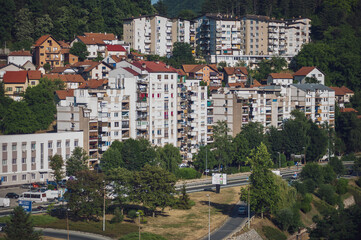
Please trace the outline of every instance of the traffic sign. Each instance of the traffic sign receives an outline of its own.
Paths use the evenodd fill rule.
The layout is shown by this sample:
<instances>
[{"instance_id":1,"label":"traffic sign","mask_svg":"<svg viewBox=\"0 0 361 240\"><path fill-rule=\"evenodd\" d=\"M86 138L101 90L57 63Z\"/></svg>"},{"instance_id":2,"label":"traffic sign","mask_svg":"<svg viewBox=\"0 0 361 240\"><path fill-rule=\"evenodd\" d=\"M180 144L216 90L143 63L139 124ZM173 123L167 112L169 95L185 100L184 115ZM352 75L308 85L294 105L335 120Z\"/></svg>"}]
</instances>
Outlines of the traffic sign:
<instances>
[{"instance_id":1,"label":"traffic sign","mask_svg":"<svg viewBox=\"0 0 361 240\"><path fill-rule=\"evenodd\" d=\"M19 206L22 206L26 212L31 212L32 210L32 201L23 200L19 200Z\"/></svg>"}]
</instances>

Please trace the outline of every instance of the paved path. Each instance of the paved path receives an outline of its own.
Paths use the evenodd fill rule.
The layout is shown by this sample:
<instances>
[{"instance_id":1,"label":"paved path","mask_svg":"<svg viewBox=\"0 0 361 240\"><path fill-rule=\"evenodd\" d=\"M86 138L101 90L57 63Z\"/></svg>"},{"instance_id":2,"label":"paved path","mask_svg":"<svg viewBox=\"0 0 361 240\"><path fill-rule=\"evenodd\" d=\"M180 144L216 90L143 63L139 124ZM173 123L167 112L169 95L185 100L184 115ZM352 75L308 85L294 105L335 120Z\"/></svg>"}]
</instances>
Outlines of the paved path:
<instances>
[{"instance_id":1,"label":"paved path","mask_svg":"<svg viewBox=\"0 0 361 240\"><path fill-rule=\"evenodd\" d=\"M95 234L82 232L74 231L69 231L69 239L72 240L112 240L112 238L107 237ZM44 236L52 237L60 239L68 239L67 236L67 230L56 229L44 228L35 228L36 230L40 230L42 231Z\"/></svg>"},{"instance_id":2,"label":"paved path","mask_svg":"<svg viewBox=\"0 0 361 240\"><path fill-rule=\"evenodd\" d=\"M232 211L229 217L223 225L218 229L212 232L210 238L212 240L221 240L225 238L230 234L240 227L240 226L245 224L248 218L247 216L240 216L238 213L238 208L241 206L247 206L247 205L243 203L239 203L235 205L235 206L232 210ZM203 240L208 240L208 235L203 238Z\"/></svg>"}]
</instances>

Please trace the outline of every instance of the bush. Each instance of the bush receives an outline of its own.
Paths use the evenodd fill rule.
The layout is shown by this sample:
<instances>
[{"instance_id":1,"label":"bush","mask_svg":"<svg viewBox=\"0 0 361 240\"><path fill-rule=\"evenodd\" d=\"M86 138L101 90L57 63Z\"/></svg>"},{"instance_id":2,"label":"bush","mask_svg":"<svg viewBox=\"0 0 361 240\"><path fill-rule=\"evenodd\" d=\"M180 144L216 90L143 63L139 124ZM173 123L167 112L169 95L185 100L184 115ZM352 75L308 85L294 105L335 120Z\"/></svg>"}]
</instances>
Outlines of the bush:
<instances>
[{"instance_id":1,"label":"bush","mask_svg":"<svg viewBox=\"0 0 361 240\"><path fill-rule=\"evenodd\" d=\"M300 209L305 213L309 212L309 210L310 212L312 208L311 205L312 199L313 199L311 194L310 193L306 193L303 198L301 202Z\"/></svg>"},{"instance_id":2,"label":"bush","mask_svg":"<svg viewBox=\"0 0 361 240\"><path fill-rule=\"evenodd\" d=\"M129 211L128 212L127 217L133 220L134 221L137 217L137 211L133 209Z\"/></svg>"},{"instance_id":3,"label":"bush","mask_svg":"<svg viewBox=\"0 0 361 240\"><path fill-rule=\"evenodd\" d=\"M118 207L116 208L115 208L114 212L114 216L111 220L111 223L119 223L123 221L124 217L121 213L120 209Z\"/></svg>"},{"instance_id":4,"label":"bush","mask_svg":"<svg viewBox=\"0 0 361 240\"><path fill-rule=\"evenodd\" d=\"M141 239L144 240L165 240L167 239L159 235L151 233L143 232L141 234ZM126 235L119 239L120 240L138 240L139 238L139 234L138 232L134 232Z\"/></svg>"},{"instance_id":5,"label":"bush","mask_svg":"<svg viewBox=\"0 0 361 240\"><path fill-rule=\"evenodd\" d=\"M244 166L240 167L240 172L250 172L251 170L249 166Z\"/></svg>"},{"instance_id":6,"label":"bush","mask_svg":"<svg viewBox=\"0 0 361 240\"><path fill-rule=\"evenodd\" d=\"M317 185L316 182L313 181L315 180L309 179L308 179L303 182L304 186L305 184L306 192L311 193L313 193L315 190Z\"/></svg>"},{"instance_id":7,"label":"bush","mask_svg":"<svg viewBox=\"0 0 361 240\"><path fill-rule=\"evenodd\" d=\"M55 186L51 184L50 184L46 187L50 190L55 190Z\"/></svg>"},{"instance_id":8,"label":"bush","mask_svg":"<svg viewBox=\"0 0 361 240\"><path fill-rule=\"evenodd\" d=\"M202 174L198 172L193 168L181 168L176 170L175 174L178 179L193 179L200 178Z\"/></svg>"},{"instance_id":9,"label":"bush","mask_svg":"<svg viewBox=\"0 0 361 240\"><path fill-rule=\"evenodd\" d=\"M264 234L267 238L267 239L272 240L285 240L287 239L286 235L282 233L282 232L277 229L273 228L269 226L264 226L263 225L262 230Z\"/></svg>"},{"instance_id":10,"label":"bush","mask_svg":"<svg viewBox=\"0 0 361 240\"><path fill-rule=\"evenodd\" d=\"M191 209L191 207L195 205L194 201L191 201L188 194L186 192L186 188L184 184L181 192L181 196L178 198L177 198L173 207L173 208L178 209L182 209L184 210Z\"/></svg>"},{"instance_id":11,"label":"bush","mask_svg":"<svg viewBox=\"0 0 361 240\"><path fill-rule=\"evenodd\" d=\"M322 184L319 188L317 192L318 196L323 200L327 202L327 203L331 205L335 205L338 201L338 197L332 185L328 184Z\"/></svg>"},{"instance_id":12,"label":"bush","mask_svg":"<svg viewBox=\"0 0 361 240\"><path fill-rule=\"evenodd\" d=\"M336 178L336 174L331 166L331 165L328 164L322 167L323 183L332 183Z\"/></svg>"},{"instance_id":13,"label":"bush","mask_svg":"<svg viewBox=\"0 0 361 240\"><path fill-rule=\"evenodd\" d=\"M297 192L303 196L304 195L307 193L307 189L305 183L300 183L302 182L295 181L294 183L293 181L293 186L296 188Z\"/></svg>"},{"instance_id":14,"label":"bush","mask_svg":"<svg viewBox=\"0 0 361 240\"><path fill-rule=\"evenodd\" d=\"M237 167L226 167L228 168L224 171L223 172L227 174L234 174L239 172L239 171Z\"/></svg>"},{"instance_id":15,"label":"bush","mask_svg":"<svg viewBox=\"0 0 361 240\"><path fill-rule=\"evenodd\" d=\"M359 177L355 182L360 188L361 186L361 177Z\"/></svg>"},{"instance_id":16,"label":"bush","mask_svg":"<svg viewBox=\"0 0 361 240\"><path fill-rule=\"evenodd\" d=\"M336 184L336 192L341 195L342 195L346 193L347 193L348 189L348 180L346 179L338 179L337 183Z\"/></svg>"},{"instance_id":17,"label":"bush","mask_svg":"<svg viewBox=\"0 0 361 240\"><path fill-rule=\"evenodd\" d=\"M295 232L301 224L299 212L299 209L295 206L291 208L286 208L279 211L276 215L276 223L279 227L281 229L284 231L288 231L291 233Z\"/></svg>"},{"instance_id":18,"label":"bush","mask_svg":"<svg viewBox=\"0 0 361 240\"><path fill-rule=\"evenodd\" d=\"M294 162L292 161L287 161L287 166L294 166Z\"/></svg>"},{"instance_id":19,"label":"bush","mask_svg":"<svg viewBox=\"0 0 361 240\"><path fill-rule=\"evenodd\" d=\"M341 160L338 159L338 157L333 157L331 158L330 159L330 160L328 164L329 164L337 175L343 175L345 173L345 169L343 164Z\"/></svg>"},{"instance_id":20,"label":"bush","mask_svg":"<svg viewBox=\"0 0 361 240\"><path fill-rule=\"evenodd\" d=\"M341 157L341 161L355 161L356 159L356 155L355 157L354 153L350 153L352 154L345 155Z\"/></svg>"},{"instance_id":21,"label":"bush","mask_svg":"<svg viewBox=\"0 0 361 240\"><path fill-rule=\"evenodd\" d=\"M318 211L324 216L329 216L332 212L336 211L335 208L334 208L325 202L323 201L314 201L313 203Z\"/></svg>"}]
</instances>

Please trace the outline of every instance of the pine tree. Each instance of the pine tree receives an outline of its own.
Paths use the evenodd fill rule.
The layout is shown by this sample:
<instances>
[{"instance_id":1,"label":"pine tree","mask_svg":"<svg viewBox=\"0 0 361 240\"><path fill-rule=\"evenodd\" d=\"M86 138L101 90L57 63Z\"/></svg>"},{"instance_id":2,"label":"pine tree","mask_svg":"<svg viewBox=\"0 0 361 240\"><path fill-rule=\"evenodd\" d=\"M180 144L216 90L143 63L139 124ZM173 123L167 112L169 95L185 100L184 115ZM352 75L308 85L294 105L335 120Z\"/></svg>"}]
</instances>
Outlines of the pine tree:
<instances>
[{"instance_id":1,"label":"pine tree","mask_svg":"<svg viewBox=\"0 0 361 240\"><path fill-rule=\"evenodd\" d=\"M10 217L8 224L5 229L6 236L5 237L6 240L21 240L25 239L30 240L36 240L41 239L41 232L34 231L33 224L30 218L30 214L27 214L22 207L18 206L18 207L14 208L14 210Z\"/></svg>"}]
</instances>

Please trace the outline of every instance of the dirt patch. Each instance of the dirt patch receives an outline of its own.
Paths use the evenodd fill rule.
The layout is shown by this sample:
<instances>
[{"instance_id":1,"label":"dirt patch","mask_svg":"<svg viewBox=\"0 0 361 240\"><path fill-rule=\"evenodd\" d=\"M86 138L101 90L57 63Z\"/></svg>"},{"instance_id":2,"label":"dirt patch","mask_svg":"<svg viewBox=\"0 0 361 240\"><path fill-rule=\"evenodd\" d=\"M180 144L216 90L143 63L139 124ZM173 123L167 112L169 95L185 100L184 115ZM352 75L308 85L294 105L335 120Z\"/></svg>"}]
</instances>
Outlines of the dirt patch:
<instances>
[{"instance_id":1,"label":"dirt patch","mask_svg":"<svg viewBox=\"0 0 361 240\"><path fill-rule=\"evenodd\" d=\"M168 239L181 240L179 239L189 240L200 239L208 233L208 216L209 212L207 194L210 194L210 199L211 231L212 231L221 226L223 222L227 219L232 208L239 200L240 187L229 188L221 189L221 193L217 194L213 192L204 192L190 193L189 196L195 203L191 210L177 210L168 208L160 215L155 218L147 217L148 223L142 226L142 231L150 232L161 235Z\"/></svg>"}]
</instances>

